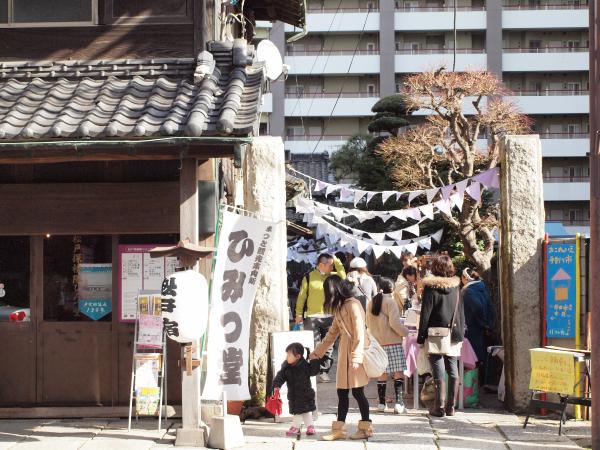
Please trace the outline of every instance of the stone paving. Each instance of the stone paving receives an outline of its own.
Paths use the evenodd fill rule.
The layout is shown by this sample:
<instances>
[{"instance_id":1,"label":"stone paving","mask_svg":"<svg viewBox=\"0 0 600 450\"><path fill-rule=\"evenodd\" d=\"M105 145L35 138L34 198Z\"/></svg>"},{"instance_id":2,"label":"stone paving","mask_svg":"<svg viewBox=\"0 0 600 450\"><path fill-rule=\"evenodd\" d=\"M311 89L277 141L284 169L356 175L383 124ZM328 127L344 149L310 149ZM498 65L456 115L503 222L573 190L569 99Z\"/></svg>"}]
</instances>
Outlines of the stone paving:
<instances>
[{"instance_id":1,"label":"stone paving","mask_svg":"<svg viewBox=\"0 0 600 450\"><path fill-rule=\"evenodd\" d=\"M283 436L289 424L283 423L274 424L272 420L247 422L244 426L247 450L380 450L405 449L413 450L462 449L479 449L492 450L499 449L522 450L549 449L576 449L588 446L591 439L589 422L569 421L564 428L565 435L558 437L558 421L534 419L525 431L522 427L523 418L500 410L482 409L468 409L452 418L430 419L423 410L409 412L403 415L373 412L371 417L376 434L368 441L346 441L328 442L318 441L318 437L303 437L299 442ZM27 450L31 449L58 450L106 450L110 449L143 450L173 448L175 431L180 422L170 419L164 422L166 429L160 432L156 430L157 420L140 420L128 433L126 420L114 419L47 420L0 420L0 450ZM317 434L326 433L335 415L335 383L319 384L319 401L321 413L316 423ZM347 420L350 430L354 430L359 416L352 399L351 410ZM376 388L374 382L367 389L367 395L372 405L376 404Z\"/></svg>"}]
</instances>

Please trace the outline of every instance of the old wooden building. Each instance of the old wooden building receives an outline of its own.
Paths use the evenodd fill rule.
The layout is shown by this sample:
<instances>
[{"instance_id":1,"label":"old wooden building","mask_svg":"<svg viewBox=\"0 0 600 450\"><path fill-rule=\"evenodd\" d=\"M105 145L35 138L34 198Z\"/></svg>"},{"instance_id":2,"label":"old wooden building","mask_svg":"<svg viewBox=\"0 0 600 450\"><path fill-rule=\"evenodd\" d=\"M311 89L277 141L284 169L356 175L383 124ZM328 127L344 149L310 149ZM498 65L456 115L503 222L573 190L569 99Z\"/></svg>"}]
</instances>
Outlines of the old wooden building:
<instances>
[{"instance_id":1,"label":"old wooden building","mask_svg":"<svg viewBox=\"0 0 600 450\"><path fill-rule=\"evenodd\" d=\"M255 61L254 48L245 38L220 42L220 18L236 11L237 6L204 0L57 0L49 7L44 1L0 0L0 312L6 306L19 313L0 317L0 362L0 415L14 417L16 407L28 407L24 415L53 415L48 407L81 406L80 415L117 414L129 402L133 325L123 320L123 277L121 260L124 248L176 243L179 238L209 239L214 230L216 204L235 195L231 174L243 157L245 147L258 132L261 98L267 83L262 64ZM83 314L77 302L77 277L81 264L103 265L111 269L112 302L101 315ZM281 20L303 26L303 2L246 1L244 15L255 20ZM180 402L180 373L174 357L169 368L169 404Z\"/></svg>"}]
</instances>

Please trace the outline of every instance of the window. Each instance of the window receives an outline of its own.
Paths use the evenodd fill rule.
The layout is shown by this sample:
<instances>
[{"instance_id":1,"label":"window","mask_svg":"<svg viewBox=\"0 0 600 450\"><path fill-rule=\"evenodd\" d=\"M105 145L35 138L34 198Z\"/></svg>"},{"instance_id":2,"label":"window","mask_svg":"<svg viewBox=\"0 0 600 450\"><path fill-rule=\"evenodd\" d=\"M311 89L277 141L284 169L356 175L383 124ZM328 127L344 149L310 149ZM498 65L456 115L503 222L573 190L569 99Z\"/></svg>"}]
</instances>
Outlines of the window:
<instances>
[{"instance_id":1,"label":"window","mask_svg":"<svg viewBox=\"0 0 600 450\"><path fill-rule=\"evenodd\" d=\"M126 24L141 23L145 24L158 23L191 23L192 9L192 0L105 0L107 7L106 12L106 16L107 23L120 24Z\"/></svg>"},{"instance_id":2,"label":"window","mask_svg":"<svg viewBox=\"0 0 600 450\"><path fill-rule=\"evenodd\" d=\"M563 41L563 47L564 47L568 48L570 52L574 51L581 46L579 41L570 40L568 41Z\"/></svg>"},{"instance_id":3,"label":"window","mask_svg":"<svg viewBox=\"0 0 600 450\"><path fill-rule=\"evenodd\" d=\"M374 96L376 92L376 86L373 84L368 84L367 87L367 92L369 96Z\"/></svg>"},{"instance_id":4,"label":"window","mask_svg":"<svg viewBox=\"0 0 600 450\"><path fill-rule=\"evenodd\" d=\"M110 321L112 316L112 238L108 236L76 236L49 236L44 241L44 292L43 299L44 321Z\"/></svg>"},{"instance_id":5,"label":"window","mask_svg":"<svg viewBox=\"0 0 600 450\"><path fill-rule=\"evenodd\" d=\"M568 82L570 83L565 83L565 89L574 95L578 94L581 89L581 84L577 82Z\"/></svg>"},{"instance_id":6,"label":"window","mask_svg":"<svg viewBox=\"0 0 600 450\"><path fill-rule=\"evenodd\" d=\"M26 312L29 316L29 294L30 262L29 237L0 237L0 318L0 322L9 320L10 310L1 307L6 306L18 308L26 308Z\"/></svg>"},{"instance_id":7,"label":"window","mask_svg":"<svg viewBox=\"0 0 600 450\"><path fill-rule=\"evenodd\" d=\"M367 49L368 54L375 54L376 52L376 44L374 43L367 43L366 47Z\"/></svg>"},{"instance_id":8,"label":"window","mask_svg":"<svg viewBox=\"0 0 600 450\"><path fill-rule=\"evenodd\" d=\"M0 0L0 27L60 26L66 26L70 25L75 26L92 25L96 23L97 19L97 0L54 0L49 4L48 0Z\"/></svg>"}]
</instances>

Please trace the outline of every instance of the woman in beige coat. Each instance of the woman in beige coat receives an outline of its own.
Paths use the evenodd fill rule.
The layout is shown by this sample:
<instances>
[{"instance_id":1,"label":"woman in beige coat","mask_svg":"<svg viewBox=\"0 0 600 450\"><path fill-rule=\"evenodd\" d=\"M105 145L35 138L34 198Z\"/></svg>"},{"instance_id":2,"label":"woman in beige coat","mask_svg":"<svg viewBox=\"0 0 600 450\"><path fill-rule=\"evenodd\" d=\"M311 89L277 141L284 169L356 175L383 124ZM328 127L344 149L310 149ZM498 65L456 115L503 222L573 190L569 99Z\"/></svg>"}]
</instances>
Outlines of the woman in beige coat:
<instances>
[{"instance_id":1,"label":"woman in beige coat","mask_svg":"<svg viewBox=\"0 0 600 450\"><path fill-rule=\"evenodd\" d=\"M332 422L332 433L321 438L325 440L335 440L348 438L345 422L349 407L349 395L350 389L358 404L362 419L358 424L358 431L349 438L354 439L366 439L373 435L372 425L369 417L369 404L364 392L364 386L368 385L369 379L363 366L364 347L369 344L365 326L365 312L359 300L352 296L354 286L348 282L335 275L327 278L324 283L325 300L324 309L332 312L334 316L333 324L323 340L310 355L311 359L323 357L326 351L335 341L339 335L340 341L338 351L336 382L338 401L337 421Z\"/></svg>"},{"instance_id":2,"label":"woman in beige coat","mask_svg":"<svg viewBox=\"0 0 600 450\"><path fill-rule=\"evenodd\" d=\"M388 357L388 368L378 379L377 387L379 400L378 410L384 413L386 406L385 395L388 375L392 375L394 382L395 398L394 413L401 414L405 412L403 400L403 373L407 368L402 342L404 337L408 335L409 331L404 325L400 317L400 310L393 296L394 284L390 278L382 278L380 282L380 292L374 297L367 310L367 326L371 334L385 350Z\"/></svg>"}]
</instances>

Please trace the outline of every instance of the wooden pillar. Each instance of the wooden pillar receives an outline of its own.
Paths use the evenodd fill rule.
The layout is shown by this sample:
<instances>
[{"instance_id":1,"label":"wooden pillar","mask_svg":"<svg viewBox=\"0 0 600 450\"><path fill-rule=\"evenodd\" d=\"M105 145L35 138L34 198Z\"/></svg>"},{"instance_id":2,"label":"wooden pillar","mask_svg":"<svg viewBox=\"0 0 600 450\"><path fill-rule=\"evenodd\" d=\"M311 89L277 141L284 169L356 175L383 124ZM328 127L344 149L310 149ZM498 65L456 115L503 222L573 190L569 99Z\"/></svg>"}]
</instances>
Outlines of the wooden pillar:
<instances>
[{"instance_id":1,"label":"wooden pillar","mask_svg":"<svg viewBox=\"0 0 600 450\"><path fill-rule=\"evenodd\" d=\"M191 376L186 375L184 363L183 344L181 348L182 392L182 428L177 430L176 446L204 446L205 442L204 430L201 426L200 407L200 369L193 370ZM198 162L196 158L187 158L182 160L180 176L180 240L189 239L190 243L198 244L199 235L198 220L198 186L197 182ZM194 348L193 358L199 358L199 342L193 342Z\"/></svg>"}]
</instances>

